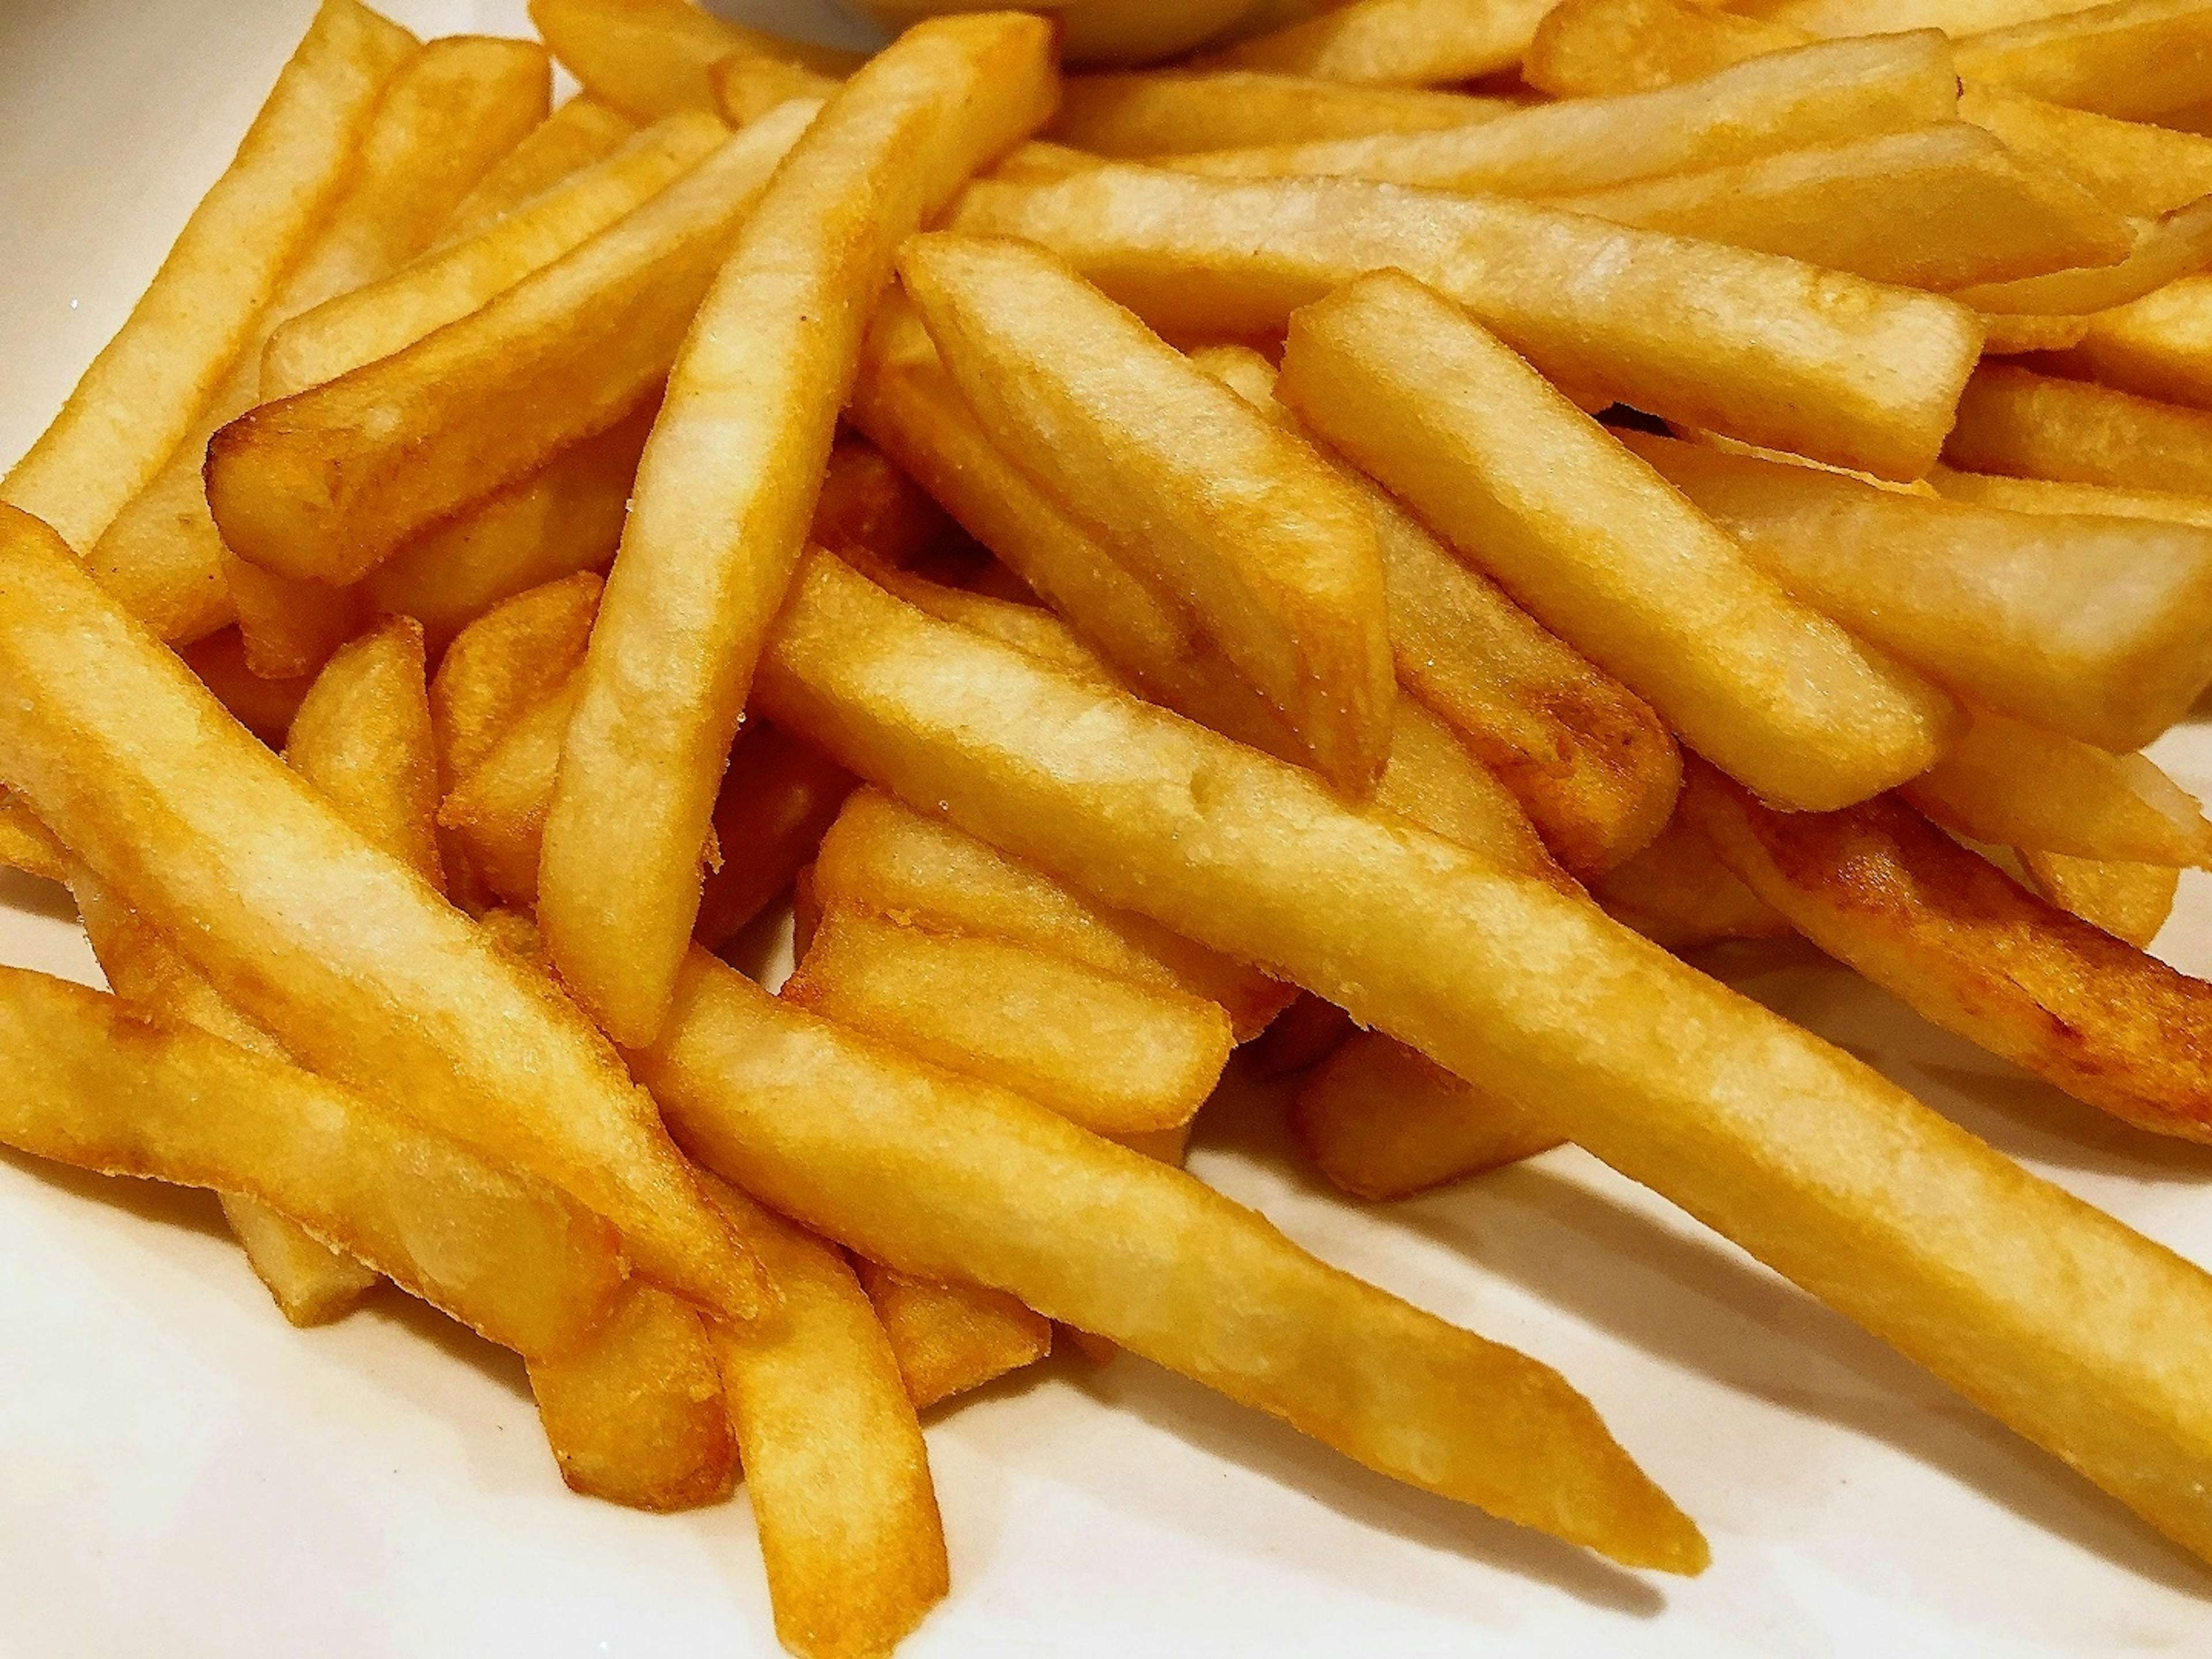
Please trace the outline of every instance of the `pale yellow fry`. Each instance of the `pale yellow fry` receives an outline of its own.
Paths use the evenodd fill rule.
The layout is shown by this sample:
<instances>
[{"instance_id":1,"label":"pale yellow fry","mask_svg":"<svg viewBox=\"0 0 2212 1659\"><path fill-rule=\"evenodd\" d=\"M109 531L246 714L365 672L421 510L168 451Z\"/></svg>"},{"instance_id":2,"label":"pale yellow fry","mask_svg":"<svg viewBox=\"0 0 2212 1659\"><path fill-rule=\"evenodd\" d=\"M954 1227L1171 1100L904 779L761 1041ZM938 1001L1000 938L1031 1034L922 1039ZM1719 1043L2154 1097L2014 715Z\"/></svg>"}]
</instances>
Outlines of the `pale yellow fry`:
<instances>
[{"instance_id":1,"label":"pale yellow fry","mask_svg":"<svg viewBox=\"0 0 2212 1659\"><path fill-rule=\"evenodd\" d=\"M1247 40L1208 59L1200 66L1262 70L1355 82L1419 85L1474 79L1513 65L1525 49L1550 0L1355 0L1273 33Z\"/></svg>"},{"instance_id":2,"label":"pale yellow fry","mask_svg":"<svg viewBox=\"0 0 2212 1659\"><path fill-rule=\"evenodd\" d=\"M1252 70L1151 71L1072 76L1064 83L1062 105L1046 136L1060 143L1105 156L1133 158L1395 131L1430 131L1492 119L1519 107L1509 100L1445 92L1373 86Z\"/></svg>"},{"instance_id":3,"label":"pale yellow fry","mask_svg":"<svg viewBox=\"0 0 2212 1659\"><path fill-rule=\"evenodd\" d=\"M470 867L501 899L527 908L536 904L545 821L565 738L580 690L580 669L543 701L516 719L472 771L465 775L441 804L437 821L456 838Z\"/></svg>"},{"instance_id":4,"label":"pale yellow fry","mask_svg":"<svg viewBox=\"0 0 2212 1659\"><path fill-rule=\"evenodd\" d=\"M711 112L714 106L707 72L719 60L738 50L767 56L827 76L843 76L859 66L861 55L811 45L724 21L687 0L532 0L530 19L554 55L590 92L641 122L654 121L684 108Z\"/></svg>"},{"instance_id":5,"label":"pale yellow fry","mask_svg":"<svg viewBox=\"0 0 2212 1659\"><path fill-rule=\"evenodd\" d=\"M11 793L0 790L0 865L49 881L64 882L70 873L66 852L24 802Z\"/></svg>"},{"instance_id":6,"label":"pale yellow fry","mask_svg":"<svg viewBox=\"0 0 2212 1659\"><path fill-rule=\"evenodd\" d=\"M2212 259L2212 198L2207 196L2153 222L2138 224L2131 250L2121 262L1957 289L1951 296L1990 315L2071 316L2088 314L2125 305L2200 270Z\"/></svg>"},{"instance_id":7,"label":"pale yellow fry","mask_svg":"<svg viewBox=\"0 0 2212 1659\"><path fill-rule=\"evenodd\" d=\"M1046 1357L1052 1346L1052 1324L1006 1293L978 1285L917 1278L860 1257L852 1265L889 1340L910 1399L919 1413Z\"/></svg>"},{"instance_id":8,"label":"pale yellow fry","mask_svg":"<svg viewBox=\"0 0 2212 1659\"><path fill-rule=\"evenodd\" d=\"M247 340L284 274L348 180L358 142L388 81L418 49L414 36L354 0L325 0L226 171L199 204L125 325L86 371L59 416L0 482L0 499L50 522L73 547L88 550L190 432L194 417Z\"/></svg>"},{"instance_id":9,"label":"pale yellow fry","mask_svg":"<svg viewBox=\"0 0 2212 1659\"><path fill-rule=\"evenodd\" d=\"M472 772L520 719L564 684L581 661L603 584L587 571L526 591L490 610L456 636L442 658L428 694L445 787Z\"/></svg>"},{"instance_id":10,"label":"pale yellow fry","mask_svg":"<svg viewBox=\"0 0 2212 1659\"><path fill-rule=\"evenodd\" d=\"M426 686L422 629L411 618L392 618L339 651L318 676L288 729L286 761L323 794L357 832L441 891L446 884L436 837L435 817L441 796L436 744Z\"/></svg>"},{"instance_id":11,"label":"pale yellow fry","mask_svg":"<svg viewBox=\"0 0 2212 1659\"><path fill-rule=\"evenodd\" d=\"M1986 364L1977 371L1960 399L1956 423L1945 445L1944 459L1960 470L2114 488L2122 491L2212 496L2212 410L2183 407L2081 381L2054 378L2006 364Z\"/></svg>"},{"instance_id":12,"label":"pale yellow fry","mask_svg":"<svg viewBox=\"0 0 2212 1659\"><path fill-rule=\"evenodd\" d=\"M2137 948L2148 950L2170 917L2178 894L2181 871L2171 866L2081 859L2054 853L2027 851L2019 854L2033 885L2053 903Z\"/></svg>"},{"instance_id":13,"label":"pale yellow fry","mask_svg":"<svg viewBox=\"0 0 2212 1659\"><path fill-rule=\"evenodd\" d=\"M1999 476L1957 470L1941 465L1930 471L1928 482L1945 497L2027 513L2122 517L2152 520L2212 529L2212 496L2131 490L2102 485Z\"/></svg>"},{"instance_id":14,"label":"pale yellow fry","mask_svg":"<svg viewBox=\"0 0 2212 1659\"><path fill-rule=\"evenodd\" d=\"M2070 173L2124 214L2154 220L2212 193L2212 138L2142 123L2124 121L2018 95L1997 88L1973 87L1961 94L1960 118L1984 126L2024 159Z\"/></svg>"},{"instance_id":15,"label":"pale yellow fry","mask_svg":"<svg viewBox=\"0 0 2212 1659\"><path fill-rule=\"evenodd\" d=\"M637 131L639 124L588 93L578 93L562 104L487 173L453 210L441 231L441 243L447 244L472 236L563 179L609 155Z\"/></svg>"},{"instance_id":16,"label":"pale yellow fry","mask_svg":"<svg viewBox=\"0 0 2212 1659\"><path fill-rule=\"evenodd\" d=\"M1960 36L2094 9L2103 0L1784 0L1781 4L1763 9L1764 16L1823 37L1856 35L1897 28L1936 27Z\"/></svg>"},{"instance_id":17,"label":"pale yellow fry","mask_svg":"<svg viewBox=\"0 0 2212 1659\"><path fill-rule=\"evenodd\" d=\"M938 19L917 26L845 84L798 143L735 242L683 344L647 451L590 648L545 829L538 917L564 983L609 1033L630 1043L649 1041L665 1010L701 902L699 855L762 636L771 623L807 530L840 410L850 395L867 319L899 244L939 211L976 167L1005 151L1048 117L1057 95L1049 26L1018 14Z\"/></svg>"},{"instance_id":18,"label":"pale yellow fry","mask_svg":"<svg viewBox=\"0 0 2212 1659\"><path fill-rule=\"evenodd\" d=\"M2203 103L2212 92L2212 78L2203 65L2212 49L2212 4L2206 0L2119 0L2116 3L2079 8L1982 30L1957 40L1956 57L1960 75L1969 82L1994 83L2052 102L2125 118L2153 119Z\"/></svg>"},{"instance_id":19,"label":"pale yellow fry","mask_svg":"<svg viewBox=\"0 0 2212 1659\"><path fill-rule=\"evenodd\" d=\"M1710 840L1678 811L1661 836L1633 858L1590 884L1590 895L1614 918L1668 950L1677 952L1730 939L1778 937L1790 932L1789 922L1741 882L1720 860Z\"/></svg>"},{"instance_id":20,"label":"pale yellow fry","mask_svg":"<svg viewBox=\"0 0 2212 1659\"><path fill-rule=\"evenodd\" d=\"M2212 275L2185 276L2131 302L2086 318L2080 338L2051 361L2064 372L2145 397L2203 408L2212 407Z\"/></svg>"},{"instance_id":21,"label":"pale yellow fry","mask_svg":"<svg viewBox=\"0 0 2212 1659\"><path fill-rule=\"evenodd\" d=\"M1759 55L1805 45L1813 37L1807 30L1760 16L1745 16L1687 0L1563 0L1543 17L1522 62L1521 75L1529 85L1559 98L1595 96L1665 87ZM1881 33L1926 25L1903 21L1839 32L1844 34Z\"/></svg>"}]
</instances>

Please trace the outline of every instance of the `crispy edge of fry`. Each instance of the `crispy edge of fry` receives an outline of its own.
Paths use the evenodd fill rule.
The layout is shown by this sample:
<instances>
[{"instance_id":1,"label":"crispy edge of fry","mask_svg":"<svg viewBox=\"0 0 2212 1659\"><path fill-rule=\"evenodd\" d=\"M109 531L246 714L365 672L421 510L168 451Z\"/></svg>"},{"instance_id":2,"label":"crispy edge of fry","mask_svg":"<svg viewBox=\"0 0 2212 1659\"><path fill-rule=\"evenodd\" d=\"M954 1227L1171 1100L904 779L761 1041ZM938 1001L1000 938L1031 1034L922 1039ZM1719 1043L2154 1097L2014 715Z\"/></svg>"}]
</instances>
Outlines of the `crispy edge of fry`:
<instances>
[{"instance_id":1,"label":"crispy edge of fry","mask_svg":"<svg viewBox=\"0 0 2212 1659\"><path fill-rule=\"evenodd\" d=\"M471 237L568 176L605 157L637 132L639 124L590 93L580 92L567 99L482 179L451 214L441 231L441 246Z\"/></svg>"},{"instance_id":2,"label":"crispy edge of fry","mask_svg":"<svg viewBox=\"0 0 2212 1659\"><path fill-rule=\"evenodd\" d=\"M1046 137L1100 155L1127 160L1273 143L1448 127L1494 118L1520 106L1511 100L1454 92L1371 86L1255 70L1152 70L1069 76L1064 82L1062 105Z\"/></svg>"},{"instance_id":3,"label":"crispy edge of fry","mask_svg":"<svg viewBox=\"0 0 2212 1659\"><path fill-rule=\"evenodd\" d=\"M178 654L195 675L239 721L271 749L281 748L290 723L313 682L310 675L275 681L253 674L246 663L244 641L235 628L227 628L183 647Z\"/></svg>"},{"instance_id":4,"label":"crispy edge of fry","mask_svg":"<svg viewBox=\"0 0 2212 1659\"><path fill-rule=\"evenodd\" d=\"M2032 885L2052 903L2139 949L2148 951L2170 917L2178 895L2181 872L2178 868L2127 861L2094 860L2044 852L2021 851L2020 858Z\"/></svg>"},{"instance_id":5,"label":"crispy edge of fry","mask_svg":"<svg viewBox=\"0 0 2212 1659\"><path fill-rule=\"evenodd\" d=\"M1052 1347L1052 1324L1006 1292L969 1284L918 1278L857 1256L851 1263L884 1329L915 1410L921 1413L1046 1358Z\"/></svg>"},{"instance_id":6,"label":"crispy edge of fry","mask_svg":"<svg viewBox=\"0 0 2212 1659\"><path fill-rule=\"evenodd\" d=\"M706 948L717 951L791 887L801 867L811 863L856 781L815 748L763 720L749 721L734 742L710 829L722 863L706 876L693 936Z\"/></svg>"},{"instance_id":7,"label":"crispy edge of fry","mask_svg":"<svg viewBox=\"0 0 2212 1659\"><path fill-rule=\"evenodd\" d=\"M1780 937L1791 932L1789 921L1738 879L1722 860L1709 839L1678 811L1659 837L1636 856L1591 884L1590 894L1609 915L1666 949L1677 952L1726 939Z\"/></svg>"},{"instance_id":8,"label":"crispy edge of fry","mask_svg":"<svg viewBox=\"0 0 2212 1659\"><path fill-rule=\"evenodd\" d=\"M356 830L442 892L445 884L434 819L441 797L437 745L426 688L422 629L412 618L394 617L341 649L317 677L288 729L286 761L323 793Z\"/></svg>"},{"instance_id":9,"label":"crispy edge of fry","mask_svg":"<svg viewBox=\"0 0 2212 1659\"><path fill-rule=\"evenodd\" d=\"M1946 442L1943 459L1961 471L2185 495L2212 495L2212 410L2187 408L2088 383L2044 375L2009 363L1985 363L1977 370L1960 401L1957 420Z\"/></svg>"},{"instance_id":10,"label":"crispy edge of fry","mask_svg":"<svg viewBox=\"0 0 2212 1659\"><path fill-rule=\"evenodd\" d=\"M1419 86L1474 79L1514 66L1528 46L1550 0L1352 0L1269 33L1248 38L1209 58L1194 60L1192 67L1265 70L1359 83Z\"/></svg>"},{"instance_id":11,"label":"crispy edge of fry","mask_svg":"<svg viewBox=\"0 0 2212 1659\"><path fill-rule=\"evenodd\" d=\"M860 55L818 46L730 22L684 0L531 0L530 19L555 56L589 91L639 121L656 120L683 107L711 110L715 106L706 76L711 64L741 49L772 57L825 76L845 76L859 65Z\"/></svg>"},{"instance_id":12,"label":"crispy edge of fry","mask_svg":"<svg viewBox=\"0 0 2212 1659\"><path fill-rule=\"evenodd\" d=\"M491 608L457 635L443 653L427 695L446 788L476 768L521 716L559 688L580 663L603 586L596 574L581 572L526 590Z\"/></svg>"}]
</instances>

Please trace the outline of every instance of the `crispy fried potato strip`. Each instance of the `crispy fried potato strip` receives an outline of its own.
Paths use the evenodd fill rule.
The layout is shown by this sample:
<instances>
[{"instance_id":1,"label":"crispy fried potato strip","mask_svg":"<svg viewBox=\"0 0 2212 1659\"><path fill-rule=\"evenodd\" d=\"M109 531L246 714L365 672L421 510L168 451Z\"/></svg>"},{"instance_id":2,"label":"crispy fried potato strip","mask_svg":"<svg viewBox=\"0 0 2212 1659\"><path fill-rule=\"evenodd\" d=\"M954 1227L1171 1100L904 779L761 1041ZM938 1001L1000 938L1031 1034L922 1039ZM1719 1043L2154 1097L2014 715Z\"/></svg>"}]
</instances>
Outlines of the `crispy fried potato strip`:
<instances>
[{"instance_id":1,"label":"crispy fried potato strip","mask_svg":"<svg viewBox=\"0 0 2212 1659\"><path fill-rule=\"evenodd\" d=\"M445 884L434 823L440 799L438 751L426 689L422 631L411 618L393 618L342 649L320 672L289 727L285 757L362 836L442 892Z\"/></svg>"},{"instance_id":2,"label":"crispy fried potato strip","mask_svg":"<svg viewBox=\"0 0 2212 1659\"><path fill-rule=\"evenodd\" d=\"M917 1278L860 1258L852 1264L886 1333L913 1405L919 1413L1045 1358L1052 1346L1052 1324L1006 1293L972 1285Z\"/></svg>"},{"instance_id":3,"label":"crispy fried potato strip","mask_svg":"<svg viewBox=\"0 0 2212 1659\"><path fill-rule=\"evenodd\" d=\"M1985 364L1977 371L1960 402L1957 422L1945 445L1943 459L1964 471L2109 487L2129 491L2212 495L2212 410L2186 408L2081 381L2053 378L2008 364Z\"/></svg>"},{"instance_id":4,"label":"crispy fried potato strip","mask_svg":"<svg viewBox=\"0 0 2212 1659\"><path fill-rule=\"evenodd\" d=\"M526 202L611 154L637 132L639 124L588 93L578 93L564 101L484 175L454 210L441 230L441 246L472 237Z\"/></svg>"},{"instance_id":5,"label":"crispy fried potato strip","mask_svg":"<svg viewBox=\"0 0 2212 1659\"><path fill-rule=\"evenodd\" d=\"M1045 135L1062 143L1103 156L1127 159L1399 131L1433 131L1492 119L1519 107L1509 100L1448 92L1364 85L1254 70L1151 70L1128 73L1071 76L1064 82L1061 108Z\"/></svg>"},{"instance_id":6,"label":"crispy fried potato strip","mask_svg":"<svg viewBox=\"0 0 2212 1659\"><path fill-rule=\"evenodd\" d=\"M652 122L685 108L712 112L715 106L707 73L718 60L739 51L770 57L824 76L844 76L860 65L860 55L811 45L727 21L685 0L532 0L530 18L551 52L592 94L640 121Z\"/></svg>"},{"instance_id":7,"label":"crispy fried potato strip","mask_svg":"<svg viewBox=\"0 0 2212 1659\"><path fill-rule=\"evenodd\" d=\"M1199 66L1261 70L1354 82L1419 86L1474 79L1515 64L1548 7L1547 0L1352 0L1277 31L1243 40Z\"/></svg>"},{"instance_id":8,"label":"crispy fried potato strip","mask_svg":"<svg viewBox=\"0 0 2212 1659\"><path fill-rule=\"evenodd\" d=\"M721 864L706 875L693 936L708 949L718 950L790 888L800 868L811 861L855 783L851 775L814 748L765 721L750 721L733 745L710 828Z\"/></svg>"}]
</instances>

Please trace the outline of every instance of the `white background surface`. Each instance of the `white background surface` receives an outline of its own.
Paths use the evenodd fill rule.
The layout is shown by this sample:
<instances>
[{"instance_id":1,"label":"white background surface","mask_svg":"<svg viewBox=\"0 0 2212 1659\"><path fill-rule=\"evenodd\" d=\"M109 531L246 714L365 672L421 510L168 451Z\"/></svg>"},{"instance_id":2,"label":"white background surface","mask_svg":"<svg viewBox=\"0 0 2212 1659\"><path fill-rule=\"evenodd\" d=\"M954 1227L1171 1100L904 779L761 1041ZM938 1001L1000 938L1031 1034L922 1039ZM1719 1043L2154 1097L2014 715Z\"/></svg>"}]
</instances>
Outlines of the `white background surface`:
<instances>
[{"instance_id":1,"label":"white background surface","mask_svg":"<svg viewBox=\"0 0 2212 1659\"><path fill-rule=\"evenodd\" d=\"M1716 1565L1693 1583L1645 1578L1388 1481L1183 1381L1125 1356L1101 1372L1061 1358L942 1414L928 1433L956 1589L906 1650L916 1656L1039 1651L1135 1654L2185 1654L2212 1651L2212 1574L1893 1355L1661 1203L1567 1152L1452 1192L1360 1214L1336 1203L1287 1157L1270 1103L1244 1096L1208 1109L1192 1166L1331 1261L1561 1367L1712 1539ZM82 1176L0 1153L0 1656L767 1654L775 1650L745 1500L690 1517L645 1517L566 1494L541 1441L519 1362L394 1296L325 1331L290 1331L242 1262L205 1195ZM22 451L123 315L245 126L313 8L307 0L0 0L0 462ZM2200 1261L2212 1260L2212 1152L2135 1133L1925 1026L1881 994L1795 945L1726 959L1747 988L1850 1048L2012 1153ZM64 895L0 872L0 960L93 976ZM521 4L410 0L386 8L420 32L520 31ZM2160 951L2185 967L2212 967L2212 883L2192 875ZM2186 729L2159 750L2186 787L2212 788L2212 737ZM839 27L828 5L759 3L742 14L793 28Z\"/></svg>"}]
</instances>

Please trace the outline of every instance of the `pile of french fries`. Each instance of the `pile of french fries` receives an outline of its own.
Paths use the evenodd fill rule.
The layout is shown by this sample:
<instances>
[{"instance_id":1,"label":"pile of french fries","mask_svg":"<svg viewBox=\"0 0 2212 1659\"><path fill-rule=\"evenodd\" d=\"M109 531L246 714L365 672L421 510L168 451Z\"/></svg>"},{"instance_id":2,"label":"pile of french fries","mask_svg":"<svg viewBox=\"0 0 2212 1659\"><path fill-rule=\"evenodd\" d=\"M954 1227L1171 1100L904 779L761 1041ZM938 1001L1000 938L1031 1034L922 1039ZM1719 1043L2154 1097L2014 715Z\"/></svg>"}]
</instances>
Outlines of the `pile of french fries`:
<instances>
[{"instance_id":1,"label":"pile of french fries","mask_svg":"<svg viewBox=\"0 0 2212 1659\"><path fill-rule=\"evenodd\" d=\"M2212 867L2212 820L2143 753L2212 684L2212 0L1371 1L1267 7L1255 32L1167 68L1062 76L1054 24L1013 11L925 19L865 59L737 27L677 0L534 0L542 40L417 39L355 0L325 0L250 131L119 333L0 490L0 860L69 885L112 993L0 969L0 1143L63 1163L209 1188L288 1319L337 1319L386 1279L523 1356L559 1473L577 1491L655 1510L750 1495L781 1640L809 1658L886 1651L948 1590L921 1413L1071 1343L1165 1364L1390 1475L1645 1570L1701 1571L1707 1543L1565 1377L1321 1262L1182 1170L1192 1125L1229 1065L1294 1075L1296 1141L1349 1200L1395 1198L1575 1142L1894 1346L2191 1552L2212 1560L2212 1277L2029 1173L1852 1059L1685 962L1695 947L1793 932L1988 1051L2145 1130L2212 1141L2212 988L2148 955L2186 869ZM776 994L727 965L788 913L798 966Z\"/></svg>"}]
</instances>

